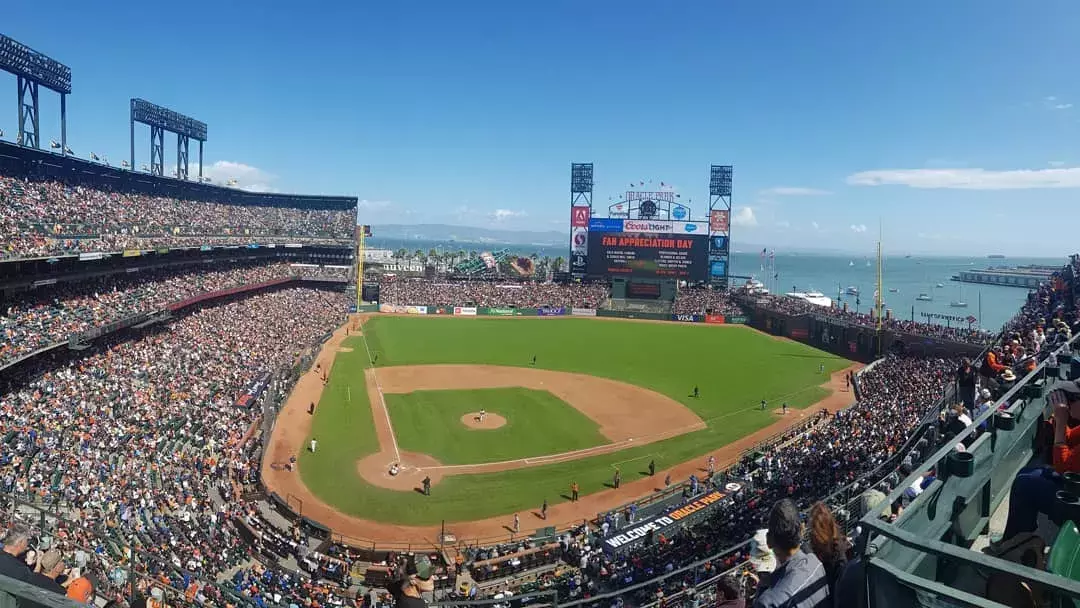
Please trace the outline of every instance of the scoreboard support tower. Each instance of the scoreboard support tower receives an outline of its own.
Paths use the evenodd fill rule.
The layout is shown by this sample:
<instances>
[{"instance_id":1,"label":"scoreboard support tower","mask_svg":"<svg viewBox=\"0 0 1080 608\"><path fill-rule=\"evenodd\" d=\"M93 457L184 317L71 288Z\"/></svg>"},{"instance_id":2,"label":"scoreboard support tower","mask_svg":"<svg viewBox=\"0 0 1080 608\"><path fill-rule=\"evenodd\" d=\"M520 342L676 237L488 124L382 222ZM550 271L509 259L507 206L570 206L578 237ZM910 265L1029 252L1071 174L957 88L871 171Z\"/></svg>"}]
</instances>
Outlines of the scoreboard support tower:
<instances>
[{"instance_id":1,"label":"scoreboard support tower","mask_svg":"<svg viewBox=\"0 0 1080 608\"><path fill-rule=\"evenodd\" d=\"M582 280L586 274L588 250L588 226L592 213L593 187L593 163L572 163L571 170L570 204L571 220L569 264L570 273L575 280Z\"/></svg>"},{"instance_id":2,"label":"scoreboard support tower","mask_svg":"<svg viewBox=\"0 0 1080 608\"><path fill-rule=\"evenodd\" d=\"M733 167L729 165L711 165L710 170L709 199L709 282L712 287L719 289L729 288L731 232L732 186Z\"/></svg>"}]
</instances>

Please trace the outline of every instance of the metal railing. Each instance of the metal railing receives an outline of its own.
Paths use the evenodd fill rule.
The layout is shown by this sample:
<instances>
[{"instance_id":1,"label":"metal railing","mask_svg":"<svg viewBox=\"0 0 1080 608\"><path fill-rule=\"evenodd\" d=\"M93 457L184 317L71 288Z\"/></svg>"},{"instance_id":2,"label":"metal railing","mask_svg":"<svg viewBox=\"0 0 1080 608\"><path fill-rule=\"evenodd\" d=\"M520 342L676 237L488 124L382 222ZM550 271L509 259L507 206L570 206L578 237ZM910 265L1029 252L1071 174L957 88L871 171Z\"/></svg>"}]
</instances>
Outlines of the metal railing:
<instances>
[{"instance_id":1,"label":"metal railing","mask_svg":"<svg viewBox=\"0 0 1080 608\"><path fill-rule=\"evenodd\" d=\"M908 487L933 471L939 474L892 524L879 519L880 511L867 514L860 522L863 532L858 544L865 547L866 573L864 581L871 606L905 606L919 597L932 596L939 600L967 606L1000 606L988 599L954 587L964 573L980 573L984 576L1008 575L1048 591L1056 596L1080 600L1080 582L966 549L988 527L991 515L1006 497L1017 472L1027 465L1033 454L1033 436L1044 419L1046 383L1057 378L1047 376L1047 361L1043 361L1000 398L990 410L977 417L967 428L923 462L888 497L882 507L899 502ZM951 468L950 457L959 442L969 446L964 450L973 457L971 473L961 473ZM976 436L984 422L988 429ZM1079 335L1069 342L1077 345Z\"/></svg>"}]
</instances>

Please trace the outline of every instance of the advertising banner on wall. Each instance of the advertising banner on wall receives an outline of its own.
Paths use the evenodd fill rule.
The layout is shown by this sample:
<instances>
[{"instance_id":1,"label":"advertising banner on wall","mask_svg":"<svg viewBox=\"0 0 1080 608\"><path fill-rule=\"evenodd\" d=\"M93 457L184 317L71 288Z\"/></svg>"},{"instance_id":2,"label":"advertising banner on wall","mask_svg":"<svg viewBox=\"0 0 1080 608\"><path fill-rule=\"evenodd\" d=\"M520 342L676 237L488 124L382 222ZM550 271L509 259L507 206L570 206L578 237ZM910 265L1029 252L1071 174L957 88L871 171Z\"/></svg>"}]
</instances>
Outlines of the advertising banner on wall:
<instances>
[{"instance_id":1,"label":"advertising banner on wall","mask_svg":"<svg viewBox=\"0 0 1080 608\"><path fill-rule=\"evenodd\" d=\"M701 315L685 314L674 314L671 318L672 321L681 322L700 322L705 318Z\"/></svg>"},{"instance_id":2,"label":"advertising banner on wall","mask_svg":"<svg viewBox=\"0 0 1080 608\"><path fill-rule=\"evenodd\" d=\"M456 316L477 316L477 307L454 307L453 314Z\"/></svg>"},{"instance_id":3,"label":"advertising banner on wall","mask_svg":"<svg viewBox=\"0 0 1080 608\"><path fill-rule=\"evenodd\" d=\"M591 218L588 227L590 231L597 232L623 232L624 219L619 218Z\"/></svg>"},{"instance_id":4,"label":"advertising banner on wall","mask_svg":"<svg viewBox=\"0 0 1080 608\"><path fill-rule=\"evenodd\" d=\"M699 234L706 234L708 228L706 223L702 222L688 222L666 221L644 220L629 220L623 220L623 232L632 233Z\"/></svg>"},{"instance_id":5,"label":"advertising banner on wall","mask_svg":"<svg viewBox=\"0 0 1080 608\"><path fill-rule=\"evenodd\" d=\"M588 229L578 227L572 230L571 239L571 253L578 254L584 254L587 252L588 242Z\"/></svg>"},{"instance_id":6,"label":"advertising banner on wall","mask_svg":"<svg viewBox=\"0 0 1080 608\"><path fill-rule=\"evenodd\" d=\"M478 309L478 315L495 316L514 316L516 311L512 308L482 308Z\"/></svg>"},{"instance_id":7,"label":"advertising banner on wall","mask_svg":"<svg viewBox=\"0 0 1080 608\"><path fill-rule=\"evenodd\" d=\"M381 304L378 309L381 313L388 313L418 315L424 315L428 314L428 306Z\"/></svg>"},{"instance_id":8,"label":"advertising banner on wall","mask_svg":"<svg viewBox=\"0 0 1080 608\"><path fill-rule=\"evenodd\" d=\"M579 316L594 317L598 315L596 309L586 308L582 308L573 307L571 310L571 316Z\"/></svg>"},{"instance_id":9,"label":"advertising banner on wall","mask_svg":"<svg viewBox=\"0 0 1080 608\"><path fill-rule=\"evenodd\" d=\"M653 518L624 529L604 540L604 549L610 552L637 544L647 536L650 531L658 533L696 513L698 513L723 500L728 494L717 491L711 491L684 505L669 510ZM736 492L742 487L736 487Z\"/></svg>"},{"instance_id":10,"label":"advertising banner on wall","mask_svg":"<svg viewBox=\"0 0 1080 608\"><path fill-rule=\"evenodd\" d=\"M727 324L747 324L749 321L748 317L744 316L728 316L725 320Z\"/></svg>"},{"instance_id":11,"label":"advertising banner on wall","mask_svg":"<svg viewBox=\"0 0 1080 608\"><path fill-rule=\"evenodd\" d=\"M588 206L573 206L571 209L571 227L579 227L588 228L590 220L591 211Z\"/></svg>"},{"instance_id":12,"label":"advertising banner on wall","mask_svg":"<svg viewBox=\"0 0 1080 608\"><path fill-rule=\"evenodd\" d=\"M704 317L705 323L710 324L724 324L726 320L725 319L724 315L709 314Z\"/></svg>"},{"instance_id":13,"label":"advertising banner on wall","mask_svg":"<svg viewBox=\"0 0 1080 608\"><path fill-rule=\"evenodd\" d=\"M710 219L709 224L710 232L728 232L729 228L729 212L725 209L713 209L710 213Z\"/></svg>"},{"instance_id":14,"label":"advertising banner on wall","mask_svg":"<svg viewBox=\"0 0 1080 608\"><path fill-rule=\"evenodd\" d=\"M541 307L537 309L537 316L562 316L566 315L566 308L562 307Z\"/></svg>"}]
</instances>

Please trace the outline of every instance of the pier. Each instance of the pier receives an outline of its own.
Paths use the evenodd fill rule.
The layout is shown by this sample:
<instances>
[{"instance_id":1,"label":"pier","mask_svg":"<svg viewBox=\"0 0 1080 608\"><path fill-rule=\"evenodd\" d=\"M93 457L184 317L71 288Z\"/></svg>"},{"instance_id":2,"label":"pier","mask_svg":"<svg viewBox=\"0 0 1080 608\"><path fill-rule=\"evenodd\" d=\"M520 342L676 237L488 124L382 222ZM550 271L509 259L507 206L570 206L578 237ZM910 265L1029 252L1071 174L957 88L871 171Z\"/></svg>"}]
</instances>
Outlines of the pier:
<instances>
[{"instance_id":1,"label":"pier","mask_svg":"<svg viewBox=\"0 0 1080 608\"><path fill-rule=\"evenodd\" d=\"M1029 289L1035 289L1042 283L1048 280L1055 269L1051 267L1038 265L1023 265L1015 267L991 267L987 269L961 271L952 277L952 281L982 284L1008 286Z\"/></svg>"}]
</instances>

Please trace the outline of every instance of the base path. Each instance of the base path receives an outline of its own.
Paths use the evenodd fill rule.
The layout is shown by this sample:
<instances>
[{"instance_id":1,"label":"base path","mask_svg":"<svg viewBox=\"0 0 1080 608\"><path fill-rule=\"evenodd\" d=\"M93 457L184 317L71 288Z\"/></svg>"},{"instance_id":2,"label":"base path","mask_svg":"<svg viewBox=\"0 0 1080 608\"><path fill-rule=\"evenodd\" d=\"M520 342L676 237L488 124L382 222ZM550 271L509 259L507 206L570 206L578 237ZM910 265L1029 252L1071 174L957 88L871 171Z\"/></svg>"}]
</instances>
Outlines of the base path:
<instances>
[{"instance_id":1,"label":"base path","mask_svg":"<svg viewBox=\"0 0 1080 608\"><path fill-rule=\"evenodd\" d=\"M308 404L319 401L324 385L316 373L306 373L298 382L278 416L268 451L262 462L262 476L268 491L276 493L295 507L294 498L302 502L302 515L331 528L333 533L391 548L420 545L429 547L438 545L440 526L411 526L372 521L343 514L311 493L303 483L298 471L275 470L272 463L283 463L302 449L310 428L311 418L307 413ZM575 503L566 502L550 505L546 521L535 514L525 514L522 523L525 529L548 525L564 529L660 489L664 477L669 473L673 479L680 480L702 472L709 455L715 456L718 470L731 464L744 452L768 438L802 422L822 409L834 412L854 403L854 395L845 385L845 375L861 368L861 364L854 365L835 373L822 386L833 392L818 403L800 410L793 409L772 424L710 453L703 454L694 460L657 472L654 477L623 481L619 490L609 489L585 495ZM506 530L512 517L505 515L475 521L447 524L446 532L454 534L460 542L474 542L479 539L492 544L509 540L511 534ZM323 369L328 369L346 333L346 327L341 327L325 345L317 358ZM428 456L402 453L402 462L415 457L418 470L425 467L433 482L446 470ZM403 484L415 488L419 480L391 478L385 467L386 460L379 460L380 486L401 489ZM382 409L377 390L369 383L369 395L381 445L390 438L382 434L389 431L389 425L378 420L375 409ZM384 372L394 368L378 368L378 377L383 389L389 392L388 376ZM341 474L356 474L345 470Z\"/></svg>"}]
</instances>

